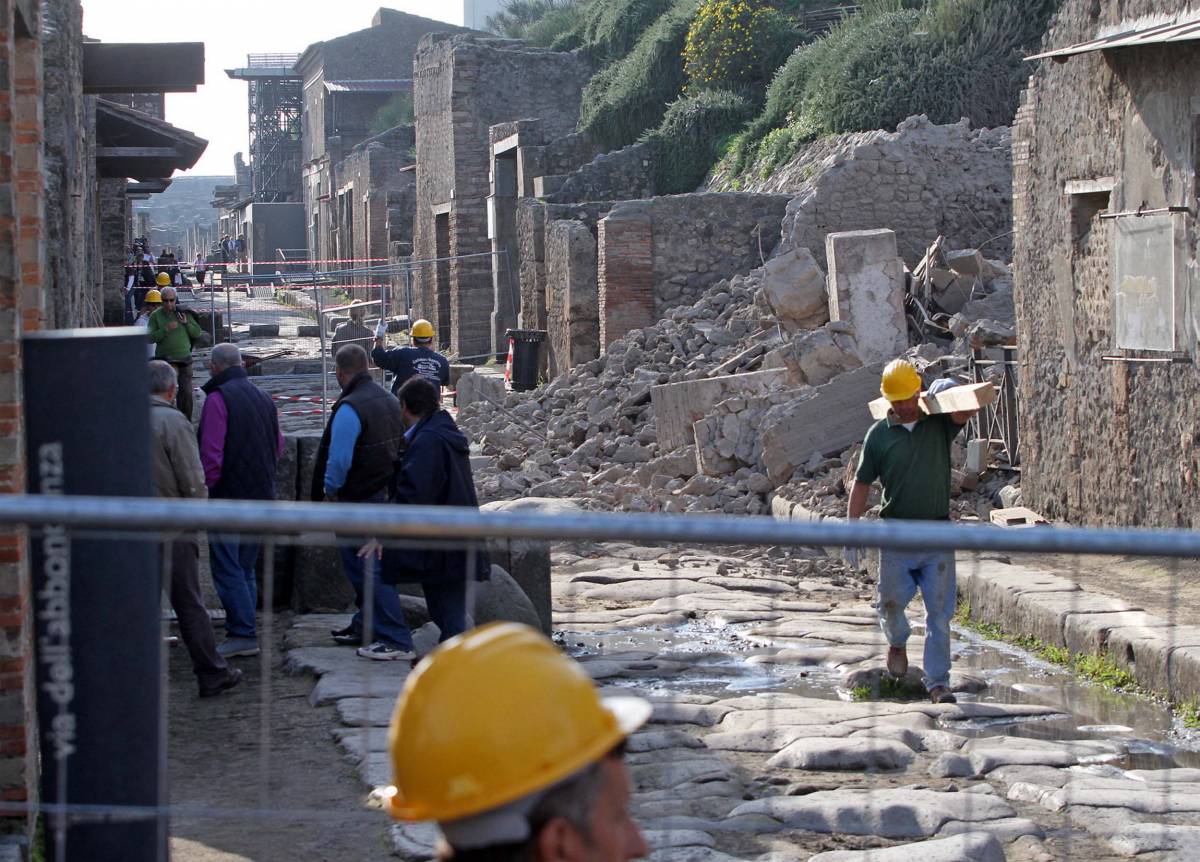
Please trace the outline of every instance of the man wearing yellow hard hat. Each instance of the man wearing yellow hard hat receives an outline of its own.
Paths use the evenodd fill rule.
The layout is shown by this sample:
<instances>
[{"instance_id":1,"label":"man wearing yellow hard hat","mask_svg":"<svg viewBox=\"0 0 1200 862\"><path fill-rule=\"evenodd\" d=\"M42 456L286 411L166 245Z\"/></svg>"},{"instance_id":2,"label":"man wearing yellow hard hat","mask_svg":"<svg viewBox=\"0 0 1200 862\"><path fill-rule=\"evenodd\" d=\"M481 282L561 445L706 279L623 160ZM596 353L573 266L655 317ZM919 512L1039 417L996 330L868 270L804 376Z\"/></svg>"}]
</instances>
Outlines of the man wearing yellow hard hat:
<instances>
[{"instance_id":1,"label":"man wearing yellow hard hat","mask_svg":"<svg viewBox=\"0 0 1200 862\"><path fill-rule=\"evenodd\" d=\"M456 862L622 862L643 857L649 850L629 812L630 782L623 758L625 739L649 718L651 706L639 698L600 698L585 672L535 629L513 623L492 623L451 639L432 652L409 676L395 708L388 734L395 785L382 791L390 813L402 821L436 820L444 839L439 858Z\"/></svg>"},{"instance_id":2,"label":"man wearing yellow hard hat","mask_svg":"<svg viewBox=\"0 0 1200 862\"><path fill-rule=\"evenodd\" d=\"M386 345L387 321L382 318L376 327L374 348L371 352L371 358L375 365L393 373L392 393L397 394L405 382L415 376L423 377L433 383L440 401L441 389L449 384L450 365L448 359L433 348L434 331L430 321L423 319L417 320L410 329L411 346L388 349Z\"/></svg>"},{"instance_id":3,"label":"man wearing yellow hard hat","mask_svg":"<svg viewBox=\"0 0 1200 862\"><path fill-rule=\"evenodd\" d=\"M891 520L944 521L949 519L950 446L973 413L926 415L919 404L923 381L911 363L898 358L887 365L882 374L881 393L892 405L887 417L876 422L867 432L848 505L848 518L857 520L866 512L871 484L878 479L883 487L881 517ZM887 670L895 676L904 676L908 669L906 643L912 632L904 610L920 589L927 614L924 653L924 682L933 703L953 703L956 699L949 689L950 655L950 623L956 607L956 577L953 551L896 551L881 549L879 562L878 611L881 627L889 643ZM933 394L955 384L951 381L938 381L930 390Z\"/></svg>"}]
</instances>

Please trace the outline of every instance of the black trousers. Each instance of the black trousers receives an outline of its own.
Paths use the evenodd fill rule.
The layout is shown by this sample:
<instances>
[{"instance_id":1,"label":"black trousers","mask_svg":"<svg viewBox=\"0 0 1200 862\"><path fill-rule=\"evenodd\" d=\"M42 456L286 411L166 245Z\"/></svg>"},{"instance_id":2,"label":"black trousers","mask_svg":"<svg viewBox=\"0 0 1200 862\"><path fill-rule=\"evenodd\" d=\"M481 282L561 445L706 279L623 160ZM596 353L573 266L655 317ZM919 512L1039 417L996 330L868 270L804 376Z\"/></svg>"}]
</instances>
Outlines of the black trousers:
<instances>
[{"instance_id":1,"label":"black trousers","mask_svg":"<svg viewBox=\"0 0 1200 862\"><path fill-rule=\"evenodd\" d=\"M191 421L193 410L194 397L192 381L192 363L190 359L186 362L167 360L175 369L177 373L177 390L175 402L176 407Z\"/></svg>"},{"instance_id":2,"label":"black trousers","mask_svg":"<svg viewBox=\"0 0 1200 862\"><path fill-rule=\"evenodd\" d=\"M170 554L171 574L169 589L169 599L177 617L181 638L190 656L195 674L201 688L209 688L223 681L228 672L228 663L217 652L213 626L204 604L199 583L199 541L194 537L181 537L168 544L166 552Z\"/></svg>"}]
</instances>

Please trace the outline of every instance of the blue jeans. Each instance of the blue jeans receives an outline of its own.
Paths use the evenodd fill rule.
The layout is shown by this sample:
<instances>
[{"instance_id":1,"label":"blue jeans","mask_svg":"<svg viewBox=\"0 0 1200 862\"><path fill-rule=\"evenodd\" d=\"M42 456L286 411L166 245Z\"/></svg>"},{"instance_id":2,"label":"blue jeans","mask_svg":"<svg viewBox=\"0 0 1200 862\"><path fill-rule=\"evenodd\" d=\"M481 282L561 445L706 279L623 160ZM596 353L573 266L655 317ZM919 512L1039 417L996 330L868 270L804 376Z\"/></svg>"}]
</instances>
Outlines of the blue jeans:
<instances>
[{"instance_id":1,"label":"blue jeans","mask_svg":"<svg viewBox=\"0 0 1200 862\"><path fill-rule=\"evenodd\" d=\"M920 588L926 611L926 627L923 662L927 689L948 685L950 666L950 624L956 608L956 576L953 552L908 552L881 550L879 567L878 612L881 627L890 646L904 646L912 632L904 611Z\"/></svg>"},{"instance_id":2,"label":"blue jeans","mask_svg":"<svg viewBox=\"0 0 1200 862\"><path fill-rule=\"evenodd\" d=\"M357 554L365 540L359 540L351 544L338 546L344 573L354 591L357 610L349 625L355 631L364 632L363 608L366 576L364 563L370 564L373 592L371 630L364 633L364 642L382 641L407 651L414 650L411 632L404 618L398 594L394 587L383 583L379 575L378 565L373 556L368 559L360 558Z\"/></svg>"},{"instance_id":3,"label":"blue jeans","mask_svg":"<svg viewBox=\"0 0 1200 862\"><path fill-rule=\"evenodd\" d=\"M229 638L256 638L257 579L255 570L260 544L243 535L214 533L209 536L210 564L214 586L226 613L225 629Z\"/></svg>"}]
</instances>

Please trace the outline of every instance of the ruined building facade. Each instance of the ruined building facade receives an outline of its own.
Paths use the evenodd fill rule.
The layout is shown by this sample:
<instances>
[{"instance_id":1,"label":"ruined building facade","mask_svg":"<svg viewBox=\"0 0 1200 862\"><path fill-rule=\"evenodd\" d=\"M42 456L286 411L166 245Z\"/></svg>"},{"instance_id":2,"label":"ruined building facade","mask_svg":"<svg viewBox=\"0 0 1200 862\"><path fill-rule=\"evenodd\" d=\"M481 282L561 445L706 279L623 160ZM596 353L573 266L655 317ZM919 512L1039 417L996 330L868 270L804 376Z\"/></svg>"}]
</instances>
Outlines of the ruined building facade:
<instances>
[{"instance_id":1,"label":"ruined building facade","mask_svg":"<svg viewBox=\"0 0 1200 862\"><path fill-rule=\"evenodd\" d=\"M439 342L460 357L481 357L502 348L496 334L517 323L518 264L509 256L500 275L492 273L492 237L500 227L511 240L503 245L508 255L515 239L514 223L518 176L530 174L517 163L515 146L505 146L505 136L493 139L492 126L523 120L537 120L544 140L555 140L572 134L578 121L583 88L592 71L577 55L526 49L521 43L469 34L435 34L424 39L414 59L414 104L416 116L417 204L414 226L414 259L443 262L417 266L414 296L415 312L433 321ZM499 194L493 195L493 172L497 171Z\"/></svg>"},{"instance_id":2,"label":"ruined building facade","mask_svg":"<svg viewBox=\"0 0 1200 862\"><path fill-rule=\"evenodd\" d=\"M385 129L380 126L405 115L404 105L411 105L414 51L427 33L461 29L445 23L387 9L378 10L369 28L310 46L296 63L295 72L303 78L302 169L305 233L310 256L319 261L387 259L391 241L411 245L412 195L415 180L410 169L414 162L412 119ZM322 264L323 269L347 268L341 264ZM371 279L360 276L354 281L365 286ZM389 211L396 217L389 228Z\"/></svg>"},{"instance_id":3,"label":"ruined building facade","mask_svg":"<svg viewBox=\"0 0 1200 862\"><path fill-rule=\"evenodd\" d=\"M1200 522L1200 425L1196 422L1200 321L1200 233L1196 224L1200 168L1200 43L1143 39L1138 46L1091 50L1082 44L1112 33L1149 28L1177 16L1180 23L1199 20L1184 0L1066 0L1046 41L1046 51L1075 47L1074 52L1041 61L1032 75L1014 131L1015 286L1020 350L1022 486L1026 502L1051 517L1087 524L1197 527Z\"/></svg>"}]
</instances>

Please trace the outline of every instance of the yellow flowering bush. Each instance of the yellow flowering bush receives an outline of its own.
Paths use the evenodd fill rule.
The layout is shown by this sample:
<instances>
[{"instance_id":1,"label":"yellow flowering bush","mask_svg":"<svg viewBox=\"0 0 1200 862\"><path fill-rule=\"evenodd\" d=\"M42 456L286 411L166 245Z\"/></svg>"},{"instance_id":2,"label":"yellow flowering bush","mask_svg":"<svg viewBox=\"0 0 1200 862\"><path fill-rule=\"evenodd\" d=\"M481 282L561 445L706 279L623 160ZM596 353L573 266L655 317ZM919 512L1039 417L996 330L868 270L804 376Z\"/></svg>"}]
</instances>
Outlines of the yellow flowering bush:
<instances>
[{"instance_id":1,"label":"yellow flowering bush","mask_svg":"<svg viewBox=\"0 0 1200 862\"><path fill-rule=\"evenodd\" d=\"M775 68L771 61L778 61L780 36L786 39L794 29L784 16L760 0L703 0L689 28L683 53L689 92L696 92L706 89L752 85L766 78Z\"/></svg>"}]
</instances>

